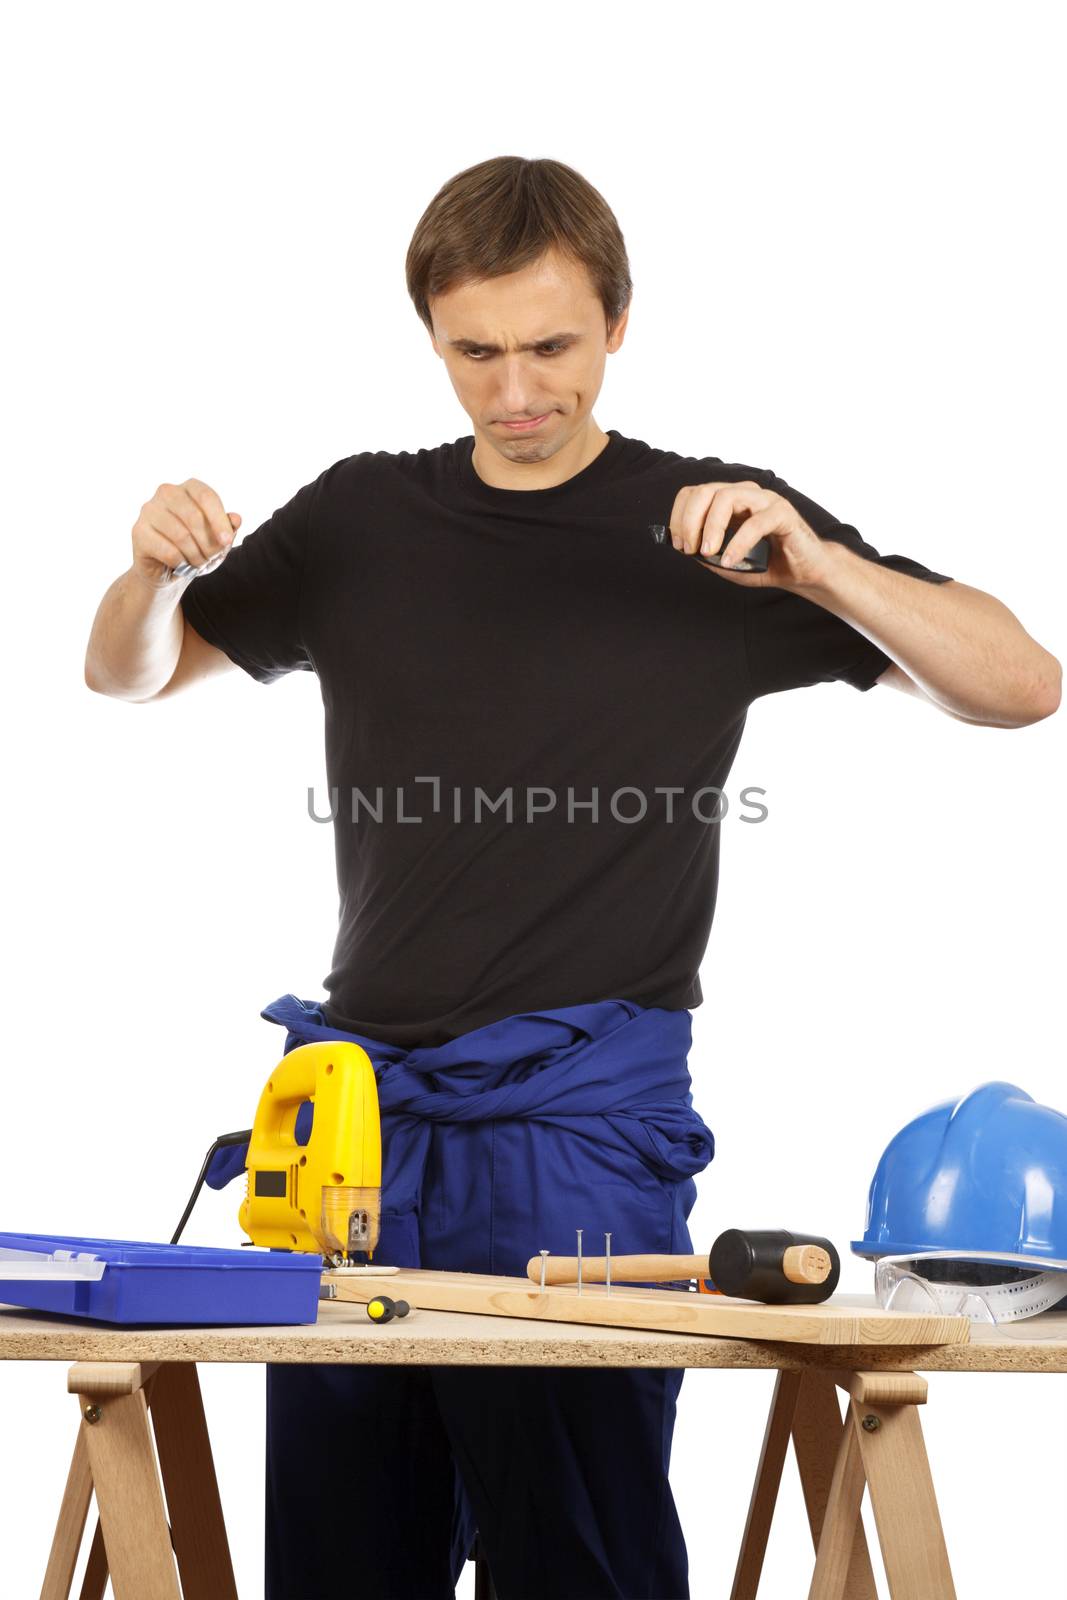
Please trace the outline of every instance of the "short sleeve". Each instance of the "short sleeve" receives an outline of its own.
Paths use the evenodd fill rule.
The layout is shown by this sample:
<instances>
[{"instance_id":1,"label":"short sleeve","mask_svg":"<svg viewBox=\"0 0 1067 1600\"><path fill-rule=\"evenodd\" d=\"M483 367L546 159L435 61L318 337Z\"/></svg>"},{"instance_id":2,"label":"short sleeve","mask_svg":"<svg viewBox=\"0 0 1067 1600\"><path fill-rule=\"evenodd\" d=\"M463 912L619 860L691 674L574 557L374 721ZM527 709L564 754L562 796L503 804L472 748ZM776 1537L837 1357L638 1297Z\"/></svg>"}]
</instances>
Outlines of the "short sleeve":
<instances>
[{"instance_id":1,"label":"short sleeve","mask_svg":"<svg viewBox=\"0 0 1067 1600\"><path fill-rule=\"evenodd\" d=\"M744 630L751 698L838 679L861 691L868 691L891 663L891 658L858 630L815 602L782 589L744 587ZM840 522L835 516L770 472L746 469L753 480L788 500L819 537L843 544L866 559L926 582L938 584L954 581L950 576L935 571L914 558L897 554L883 556L862 538L853 526Z\"/></svg>"},{"instance_id":2,"label":"short sleeve","mask_svg":"<svg viewBox=\"0 0 1067 1600\"><path fill-rule=\"evenodd\" d=\"M267 684L294 670L315 670L301 634L300 608L313 502L320 479L302 487L255 530L237 542L215 570L189 582L180 599L181 610L197 632L258 681Z\"/></svg>"}]
</instances>

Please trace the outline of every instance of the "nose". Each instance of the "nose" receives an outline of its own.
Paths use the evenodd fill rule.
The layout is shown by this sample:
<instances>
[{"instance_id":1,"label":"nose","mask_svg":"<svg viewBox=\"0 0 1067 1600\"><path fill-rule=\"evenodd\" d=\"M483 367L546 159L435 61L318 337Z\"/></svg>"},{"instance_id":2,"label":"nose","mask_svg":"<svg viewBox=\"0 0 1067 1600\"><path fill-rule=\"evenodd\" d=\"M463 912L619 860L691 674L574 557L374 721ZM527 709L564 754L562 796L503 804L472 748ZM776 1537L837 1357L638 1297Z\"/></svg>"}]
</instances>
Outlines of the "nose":
<instances>
[{"instance_id":1,"label":"nose","mask_svg":"<svg viewBox=\"0 0 1067 1600\"><path fill-rule=\"evenodd\" d=\"M537 416L547 409L539 393L540 387L522 355L505 356L503 375L498 408L501 420L518 420Z\"/></svg>"}]
</instances>

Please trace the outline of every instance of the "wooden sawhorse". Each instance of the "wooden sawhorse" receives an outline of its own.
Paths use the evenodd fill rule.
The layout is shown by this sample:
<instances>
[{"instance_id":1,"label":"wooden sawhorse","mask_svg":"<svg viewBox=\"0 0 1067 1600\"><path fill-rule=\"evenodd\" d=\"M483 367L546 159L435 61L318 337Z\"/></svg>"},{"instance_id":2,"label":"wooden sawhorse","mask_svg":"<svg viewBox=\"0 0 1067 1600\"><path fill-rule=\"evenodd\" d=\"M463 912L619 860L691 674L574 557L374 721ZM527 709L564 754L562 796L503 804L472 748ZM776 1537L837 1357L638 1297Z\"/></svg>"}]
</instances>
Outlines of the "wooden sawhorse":
<instances>
[{"instance_id":1,"label":"wooden sawhorse","mask_svg":"<svg viewBox=\"0 0 1067 1600\"><path fill-rule=\"evenodd\" d=\"M79 1600L103 1600L109 1573L119 1600L238 1600L195 1363L79 1363L68 1371L68 1391L78 1396L81 1420L40 1600L68 1600L93 1492L99 1511ZM891 1594L904 1600L956 1600L918 1413L928 1394L925 1378L903 1372L838 1372L779 1370L730 1599L755 1600L789 1438L793 1440L817 1560L807 1600L878 1600L860 1510L864 1487L869 1487ZM850 1395L843 1422L836 1394L837 1384Z\"/></svg>"},{"instance_id":2,"label":"wooden sawhorse","mask_svg":"<svg viewBox=\"0 0 1067 1600\"><path fill-rule=\"evenodd\" d=\"M974 1327L967 1344L909 1347L864 1340L849 1347L686 1335L429 1311L383 1326L372 1326L359 1305L322 1301L315 1325L276 1328L102 1329L13 1308L0 1308L0 1360L67 1361L67 1389L79 1398L79 1433L42 1593L43 1600L68 1600L94 1488L100 1514L81 1591L82 1600L101 1600L109 1567L116 1600L234 1600L236 1590L195 1363L296 1361L598 1367L639 1365L775 1371L775 1384L733 1584L732 1600L755 1600L788 1441L793 1441L816 1556L800 1555L788 1600L874 1600L876 1592L860 1505L868 1486L892 1600L952 1600L954 1592L917 1409L927 1398L926 1372L1067 1373L1067 1311L1050 1310L1013 1329ZM836 1297L862 1317L877 1310L873 1295ZM843 1419L838 1388L847 1396Z\"/></svg>"},{"instance_id":3,"label":"wooden sawhorse","mask_svg":"<svg viewBox=\"0 0 1067 1600\"><path fill-rule=\"evenodd\" d=\"M196 1367L193 1363L80 1362L68 1372L68 1391L77 1395L82 1416L40 1600L68 1600L93 1492L100 1511L80 1592L81 1600L102 1600L110 1573L117 1600L238 1600Z\"/></svg>"},{"instance_id":4,"label":"wooden sawhorse","mask_svg":"<svg viewBox=\"0 0 1067 1600\"><path fill-rule=\"evenodd\" d=\"M864 1488L869 1488L888 1583L894 1600L957 1600L917 1407L927 1401L927 1380L912 1372L812 1370L778 1372L730 1600L755 1600L788 1442L792 1436L816 1558L807 1600L878 1600L861 1513ZM838 1385L850 1396L843 1422L836 1393Z\"/></svg>"}]
</instances>

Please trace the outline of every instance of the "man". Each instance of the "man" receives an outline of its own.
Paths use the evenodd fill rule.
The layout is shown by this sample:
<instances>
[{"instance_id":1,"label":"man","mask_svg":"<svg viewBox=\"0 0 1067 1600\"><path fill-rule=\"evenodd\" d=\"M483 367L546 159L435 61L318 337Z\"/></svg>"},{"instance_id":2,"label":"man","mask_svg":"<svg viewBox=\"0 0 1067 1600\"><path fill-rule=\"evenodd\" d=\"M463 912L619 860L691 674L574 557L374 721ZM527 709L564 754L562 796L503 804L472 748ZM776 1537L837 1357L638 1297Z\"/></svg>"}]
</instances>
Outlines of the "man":
<instances>
[{"instance_id":1,"label":"man","mask_svg":"<svg viewBox=\"0 0 1067 1600\"><path fill-rule=\"evenodd\" d=\"M686 1221L713 1139L693 1108L685 1062L717 882L719 798L754 698L819 681L896 687L963 721L1017 728L1052 714L1060 700L1060 665L997 599L901 555L881 557L858 533L765 469L681 456L600 428L592 415L608 355L622 347L632 289L621 232L602 196L562 163L508 157L479 164L446 183L419 222L407 256L408 289L474 431L456 442L413 452L364 451L334 463L236 547L239 519L201 479L161 485L133 526L133 563L104 596L90 637L85 680L102 694L155 701L236 663L262 683L304 669L321 680L341 916L325 1004L285 996L262 1013L287 1027L286 1050L311 1037L350 1037L365 1043L380 1074L385 1160L381 1261L516 1274L540 1247L571 1254L576 1225L595 1243L611 1228L617 1250L689 1250ZM350 1571L363 1596L448 1596L477 1525L502 1598L689 1595L685 1549L667 1477L680 1371L276 1367L268 1370L267 1585L273 1599L345 1594ZM770 541L766 573L736 568L759 539ZM721 569L705 563L734 531ZM175 579L180 564L214 569ZM324 1536L352 1526L336 1550Z\"/></svg>"}]
</instances>

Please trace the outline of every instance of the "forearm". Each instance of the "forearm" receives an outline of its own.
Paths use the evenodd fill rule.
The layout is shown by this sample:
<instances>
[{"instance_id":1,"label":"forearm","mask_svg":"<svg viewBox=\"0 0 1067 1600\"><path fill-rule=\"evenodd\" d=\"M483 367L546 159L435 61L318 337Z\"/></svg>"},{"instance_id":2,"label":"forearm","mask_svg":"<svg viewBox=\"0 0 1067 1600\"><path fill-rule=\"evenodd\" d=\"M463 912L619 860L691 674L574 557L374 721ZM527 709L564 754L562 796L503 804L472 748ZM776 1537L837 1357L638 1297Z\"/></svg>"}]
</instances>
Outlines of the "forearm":
<instances>
[{"instance_id":1,"label":"forearm","mask_svg":"<svg viewBox=\"0 0 1067 1600\"><path fill-rule=\"evenodd\" d=\"M178 580L164 587L153 587L132 566L110 586L100 603L91 630L85 661L85 682L91 690L111 697L135 701L151 698L169 681L180 657L185 623L178 600L186 584Z\"/></svg>"},{"instance_id":2,"label":"forearm","mask_svg":"<svg viewBox=\"0 0 1067 1600\"><path fill-rule=\"evenodd\" d=\"M963 719L1001 726L1021 726L1052 714L1059 705L1061 676L1060 661L1034 640L1008 608L992 595L956 581L938 585L872 562L843 546L827 540L825 570L819 582L799 587L795 591L841 617L891 657L941 708Z\"/></svg>"}]
</instances>

